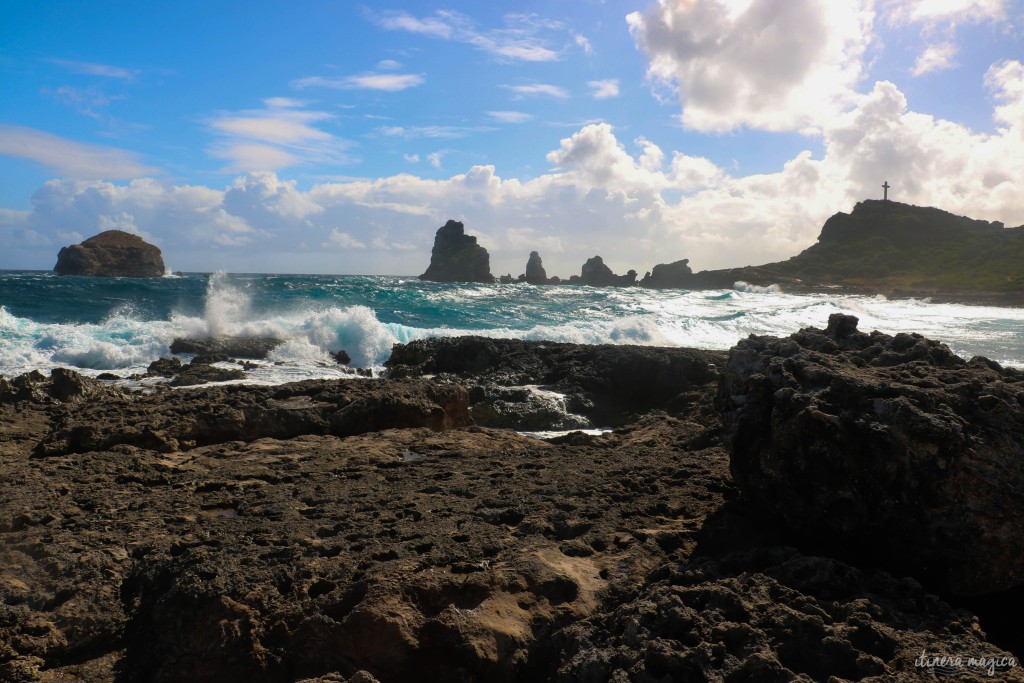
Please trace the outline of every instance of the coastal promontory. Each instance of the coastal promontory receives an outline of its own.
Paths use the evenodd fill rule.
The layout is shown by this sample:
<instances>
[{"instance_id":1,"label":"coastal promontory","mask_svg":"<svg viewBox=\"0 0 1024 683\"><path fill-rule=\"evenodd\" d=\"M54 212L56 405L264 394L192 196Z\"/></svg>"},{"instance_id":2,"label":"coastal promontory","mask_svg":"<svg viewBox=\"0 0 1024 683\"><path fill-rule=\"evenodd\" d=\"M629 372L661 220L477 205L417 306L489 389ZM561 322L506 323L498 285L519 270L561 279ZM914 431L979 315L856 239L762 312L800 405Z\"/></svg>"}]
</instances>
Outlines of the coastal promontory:
<instances>
[{"instance_id":1,"label":"coastal promontory","mask_svg":"<svg viewBox=\"0 0 1024 683\"><path fill-rule=\"evenodd\" d=\"M493 283L495 279L490 272L489 254L485 248L477 243L476 237L465 234L464 224L450 219L446 224L437 230L428 268L423 274L419 276L421 280L440 282L468 282Z\"/></svg>"},{"instance_id":2,"label":"coastal promontory","mask_svg":"<svg viewBox=\"0 0 1024 683\"><path fill-rule=\"evenodd\" d=\"M165 273L165 265L159 248L146 242L137 235L118 230L110 230L98 234L78 244L65 247L60 250L54 270L58 275L75 275L121 277L162 277Z\"/></svg>"}]
</instances>

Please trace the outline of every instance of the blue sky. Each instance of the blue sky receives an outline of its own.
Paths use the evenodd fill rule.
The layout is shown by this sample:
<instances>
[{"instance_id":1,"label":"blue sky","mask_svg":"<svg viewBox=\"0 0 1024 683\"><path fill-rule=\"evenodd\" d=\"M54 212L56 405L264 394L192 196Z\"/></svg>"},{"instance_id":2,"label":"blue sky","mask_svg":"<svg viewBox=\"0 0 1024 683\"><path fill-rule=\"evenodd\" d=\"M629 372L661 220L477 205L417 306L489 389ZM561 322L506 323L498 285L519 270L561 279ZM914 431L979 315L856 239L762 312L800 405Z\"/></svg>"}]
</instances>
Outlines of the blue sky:
<instances>
[{"instance_id":1,"label":"blue sky","mask_svg":"<svg viewBox=\"0 0 1024 683\"><path fill-rule=\"evenodd\" d=\"M529 251L539 249L550 272L567 276L597 252L619 272L687 257L697 269L758 263L790 256L813 242L825 217L878 194L887 179L897 199L1015 225L1024 223L1024 22L1018 0L678 0L644 1L550 0L546 2L350 3L346 2L6 3L0 8L0 245L0 268L50 268L59 247L111 227L135 231L161 246L171 267L188 270L417 273L425 268L433 233L448 217L461 219L491 252L494 273L522 272Z\"/></svg>"}]
</instances>

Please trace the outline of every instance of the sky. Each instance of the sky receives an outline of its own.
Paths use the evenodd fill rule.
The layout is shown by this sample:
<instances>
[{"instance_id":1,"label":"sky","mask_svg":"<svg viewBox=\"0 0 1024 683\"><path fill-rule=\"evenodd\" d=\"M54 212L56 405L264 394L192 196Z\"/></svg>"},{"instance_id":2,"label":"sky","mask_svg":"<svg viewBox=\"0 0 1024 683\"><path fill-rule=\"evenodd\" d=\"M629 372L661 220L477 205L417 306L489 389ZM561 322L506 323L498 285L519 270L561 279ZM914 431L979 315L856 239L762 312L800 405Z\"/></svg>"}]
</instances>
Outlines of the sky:
<instances>
[{"instance_id":1,"label":"sky","mask_svg":"<svg viewBox=\"0 0 1024 683\"><path fill-rule=\"evenodd\" d=\"M435 230L449 219L461 220L489 251L494 275L523 273L530 250L539 250L549 275L569 276L597 254L618 273L687 258L694 270L750 265L785 259L813 244L826 218L880 195L887 180L891 199L1016 226L1024 224L1024 13L1021 0L551 0L358 3L341 1L158 2L40 0L0 4L0 269L51 269L59 248L112 228L138 233L161 248L170 269L196 271L415 275L425 271Z\"/></svg>"}]
</instances>

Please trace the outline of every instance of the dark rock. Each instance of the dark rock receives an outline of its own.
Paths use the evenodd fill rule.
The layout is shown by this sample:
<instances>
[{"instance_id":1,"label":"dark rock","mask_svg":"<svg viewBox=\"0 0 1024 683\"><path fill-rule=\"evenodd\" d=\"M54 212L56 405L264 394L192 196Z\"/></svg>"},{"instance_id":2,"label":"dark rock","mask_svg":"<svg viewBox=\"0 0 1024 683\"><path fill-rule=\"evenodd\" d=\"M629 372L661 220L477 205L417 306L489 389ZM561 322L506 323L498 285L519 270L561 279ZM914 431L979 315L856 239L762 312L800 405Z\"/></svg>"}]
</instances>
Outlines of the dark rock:
<instances>
[{"instance_id":1,"label":"dark rock","mask_svg":"<svg viewBox=\"0 0 1024 683\"><path fill-rule=\"evenodd\" d=\"M208 354L199 354L193 357L190 362L191 365L210 365L219 362L226 362L230 360L229 354L223 353L210 353Z\"/></svg>"},{"instance_id":2,"label":"dark rock","mask_svg":"<svg viewBox=\"0 0 1024 683\"><path fill-rule=\"evenodd\" d=\"M550 403L526 400L527 385L536 385L566 395L566 411L587 417L598 426L618 426L647 410L662 409L677 412L691 406L694 391L718 381L718 366L725 364L725 352L624 345L586 345L474 337L455 337L418 340L394 347L390 358L385 364L391 377L410 377L448 373L469 387L480 386L474 393L474 412L480 402L480 419L496 419L502 413L497 424L510 427L517 414L508 404L519 404L526 422L519 429L533 430L537 424L550 417ZM508 387L521 387L523 401L509 401Z\"/></svg>"},{"instance_id":3,"label":"dark rock","mask_svg":"<svg viewBox=\"0 0 1024 683\"><path fill-rule=\"evenodd\" d=\"M570 284L599 287L606 286L617 286L622 287L635 285L637 274L635 270L628 271L626 275L615 275L599 255L589 259L581 268L581 276L570 276Z\"/></svg>"},{"instance_id":4,"label":"dark rock","mask_svg":"<svg viewBox=\"0 0 1024 683\"><path fill-rule=\"evenodd\" d=\"M652 288L685 289L693 284L693 273L688 264L688 258L668 264L658 264L639 282L640 286Z\"/></svg>"},{"instance_id":5,"label":"dark rock","mask_svg":"<svg viewBox=\"0 0 1024 683\"><path fill-rule=\"evenodd\" d=\"M222 354L232 358L265 359L272 350L283 343L283 340L270 337L214 337L199 339L175 338L170 347L171 352L175 354L194 354L208 356L214 354Z\"/></svg>"},{"instance_id":6,"label":"dark rock","mask_svg":"<svg viewBox=\"0 0 1024 683\"><path fill-rule=\"evenodd\" d=\"M161 358L154 361L148 366L146 376L172 377L178 374L181 370L183 366L179 358Z\"/></svg>"},{"instance_id":7,"label":"dark rock","mask_svg":"<svg viewBox=\"0 0 1024 683\"><path fill-rule=\"evenodd\" d=\"M118 395L105 402L89 402L57 414L52 431L40 443L36 454L77 453L128 445L168 452L229 440L250 441L266 437L284 439L306 434L350 435L392 428L428 427L439 431L469 424L467 392L458 385L436 385L425 381L381 382L312 380L273 387L214 387L160 394ZM205 381L222 381L223 373L242 373L238 370L224 370L207 366L184 366L180 377L203 377Z\"/></svg>"},{"instance_id":8,"label":"dark rock","mask_svg":"<svg viewBox=\"0 0 1024 683\"><path fill-rule=\"evenodd\" d=\"M732 471L746 499L792 534L792 541L837 554L854 554L862 560L915 576L946 595L981 595L1024 584L1024 433L1024 411L1016 398L1024 388L1024 377L981 358L967 362L951 353L946 346L914 334L889 335L857 332L855 318L838 314L831 316L827 330L805 329L785 339L753 336L733 348L718 393L732 447Z\"/></svg>"},{"instance_id":9,"label":"dark rock","mask_svg":"<svg viewBox=\"0 0 1024 683\"><path fill-rule=\"evenodd\" d=\"M112 373L104 372L97 375L97 379L102 380L118 380L123 379L119 375Z\"/></svg>"},{"instance_id":10,"label":"dark rock","mask_svg":"<svg viewBox=\"0 0 1024 683\"><path fill-rule=\"evenodd\" d=\"M49 394L60 401L66 402L84 398L90 393L91 382L78 373L66 368L53 368L51 372Z\"/></svg>"},{"instance_id":11,"label":"dark rock","mask_svg":"<svg viewBox=\"0 0 1024 683\"><path fill-rule=\"evenodd\" d=\"M339 350L337 353L333 354L334 357L337 362L342 365L348 365L351 361L349 354L344 350Z\"/></svg>"},{"instance_id":12,"label":"dark rock","mask_svg":"<svg viewBox=\"0 0 1024 683\"><path fill-rule=\"evenodd\" d=\"M58 275L75 275L125 277L162 277L166 272L160 249L147 243L137 235L118 230L109 230L101 233L86 240L80 244L65 247L60 250L54 270Z\"/></svg>"},{"instance_id":13,"label":"dark rock","mask_svg":"<svg viewBox=\"0 0 1024 683\"><path fill-rule=\"evenodd\" d=\"M549 284L548 279L541 257L537 251L532 251L526 264L525 277L525 281L530 284L537 285Z\"/></svg>"},{"instance_id":14,"label":"dark rock","mask_svg":"<svg viewBox=\"0 0 1024 683\"><path fill-rule=\"evenodd\" d=\"M477 237L465 235L464 224L450 219L446 224L437 230L431 256L431 260L426 272L421 275L419 279L440 282L469 282L492 283L496 280L490 273L489 264L489 254L485 248L477 244Z\"/></svg>"},{"instance_id":15,"label":"dark rock","mask_svg":"<svg viewBox=\"0 0 1024 683\"><path fill-rule=\"evenodd\" d=\"M168 384L175 387L192 386L214 382L220 382L244 379L248 376L243 370L231 368L221 368L210 365L194 363L183 366L181 372Z\"/></svg>"}]
</instances>

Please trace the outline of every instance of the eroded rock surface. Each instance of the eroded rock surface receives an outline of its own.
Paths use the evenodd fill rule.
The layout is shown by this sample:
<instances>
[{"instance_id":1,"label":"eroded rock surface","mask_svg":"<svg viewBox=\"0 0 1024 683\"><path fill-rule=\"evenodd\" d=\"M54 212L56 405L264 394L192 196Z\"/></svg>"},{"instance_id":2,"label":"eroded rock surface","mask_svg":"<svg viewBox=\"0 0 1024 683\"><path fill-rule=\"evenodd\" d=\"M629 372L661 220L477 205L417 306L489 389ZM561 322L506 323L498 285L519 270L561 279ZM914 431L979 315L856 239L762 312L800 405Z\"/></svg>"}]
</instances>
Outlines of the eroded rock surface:
<instances>
[{"instance_id":1,"label":"eroded rock surface","mask_svg":"<svg viewBox=\"0 0 1024 683\"><path fill-rule=\"evenodd\" d=\"M745 497L803 541L825 550L843 549L898 572L911 574L951 595L976 595L1004 590L1024 583L1024 392L1024 374L978 357L968 362L950 352L946 346L914 334L889 335L857 331L857 318L835 313L825 330L808 328L786 338L750 337L731 350L719 393L732 449L732 471Z\"/></svg>"},{"instance_id":2,"label":"eroded rock surface","mask_svg":"<svg viewBox=\"0 0 1024 683\"><path fill-rule=\"evenodd\" d=\"M496 280L490 273L489 255L486 249L477 243L477 237L466 235L463 223L450 220L437 230L428 268L420 277L421 280L444 282L469 282L492 283Z\"/></svg>"}]
</instances>

